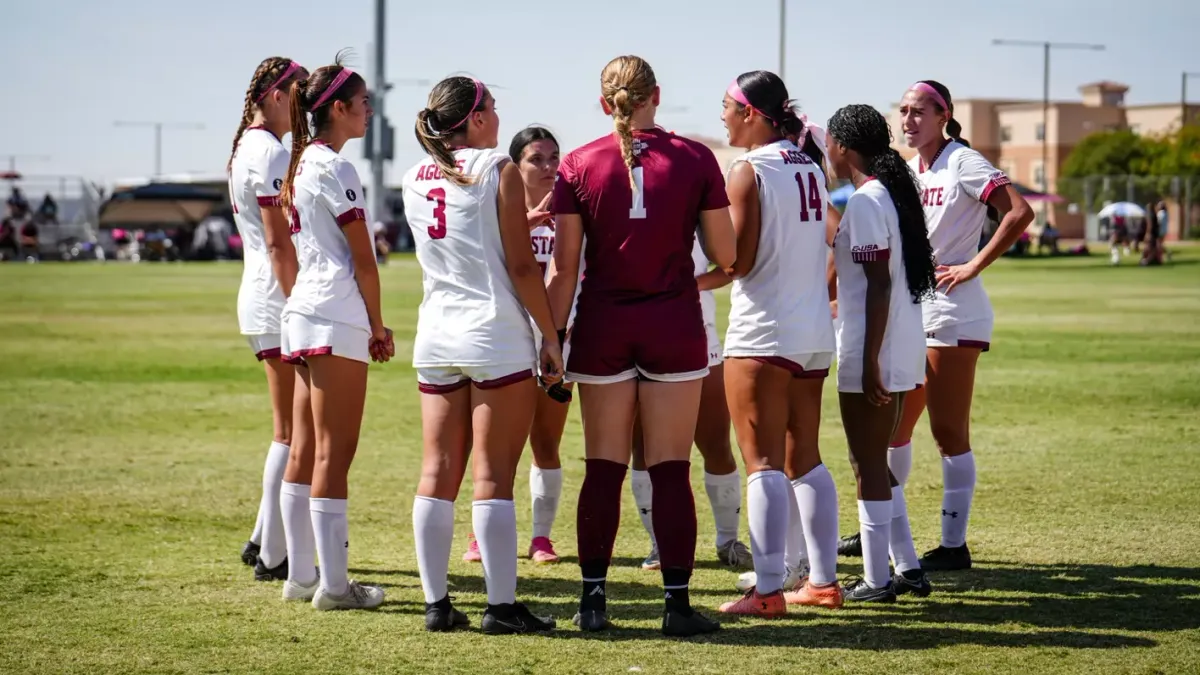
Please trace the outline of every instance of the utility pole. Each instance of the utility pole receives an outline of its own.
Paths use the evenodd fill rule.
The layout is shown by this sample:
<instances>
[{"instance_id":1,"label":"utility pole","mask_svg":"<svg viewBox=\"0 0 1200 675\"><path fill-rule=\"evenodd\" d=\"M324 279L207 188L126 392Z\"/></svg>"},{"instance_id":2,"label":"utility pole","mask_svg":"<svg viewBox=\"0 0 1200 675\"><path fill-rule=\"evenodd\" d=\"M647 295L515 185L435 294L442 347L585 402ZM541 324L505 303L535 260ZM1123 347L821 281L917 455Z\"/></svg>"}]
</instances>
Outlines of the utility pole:
<instances>
[{"instance_id":1,"label":"utility pole","mask_svg":"<svg viewBox=\"0 0 1200 675\"><path fill-rule=\"evenodd\" d=\"M786 55L786 0L779 0L779 63L778 67L779 69L778 76L786 83L785 73Z\"/></svg>"},{"instance_id":2,"label":"utility pole","mask_svg":"<svg viewBox=\"0 0 1200 675\"><path fill-rule=\"evenodd\" d=\"M369 191L370 216L374 221L385 222L390 221L390 215L387 211L384 178L386 162L391 159L391 149L386 147L387 119L385 115L385 104L386 94L390 87L385 76L386 35L385 20L386 0L375 0L373 56L373 66L372 70L374 95L372 99L374 114L370 123L373 128L368 153L371 169L371 178Z\"/></svg>"},{"instance_id":3,"label":"utility pole","mask_svg":"<svg viewBox=\"0 0 1200 675\"><path fill-rule=\"evenodd\" d=\"M133 121L114 121L114 127L154 128L154 150L155 154L154 177L160 177L162 173L162 133L164 129L183 130L201 130L205 128L203 124L192 122Z\"/></svg>"},{"instance_id":4,"label":"utility pole","mask_svg":"<svg viewBox=\"0 0 1200 675\"><path fill-rule=\"evenodd\" d=\"M49 161L51 157L43 155L15 154L2 155L8 159L8 171L15 174L17 170L16 164L18 160L41 161Z\"/></svg>"},{"instance_id":5,"label":"utility pole","mask_svg":"<svg viewBox=\"0 0 1200 675\"><path fill-rule=\"evenodd\" d=\"M1188 78L1193 77L1200 78L1200 73L1194 72L1185 72L1181 73L1181 110L1180 127L1181 131L1188 121L1188 113L1187 90Z\"/></svg>"},{"instance_id":6,"label":"utility pole","mask_svg":"<svg viewBox=\"0 0 1200 675\"><path fill-rule=\"evenodd\" d=\"M1052 49L1068 49L1102 51L1106 49L1105 45L1097 44L1071 43L1060 43L1043 41L993 39L992 44L996 46L1027 47L1038 47L1043 49L1044 66L1043 71L1043 105L1042 128L1042 177L1040 188L1043 193L1049 192L1048 179L1049 174L1048 143L1050 132L1048 120L1048 115L1050 103L1050 53Z\"/></svg>"}]
</instances>

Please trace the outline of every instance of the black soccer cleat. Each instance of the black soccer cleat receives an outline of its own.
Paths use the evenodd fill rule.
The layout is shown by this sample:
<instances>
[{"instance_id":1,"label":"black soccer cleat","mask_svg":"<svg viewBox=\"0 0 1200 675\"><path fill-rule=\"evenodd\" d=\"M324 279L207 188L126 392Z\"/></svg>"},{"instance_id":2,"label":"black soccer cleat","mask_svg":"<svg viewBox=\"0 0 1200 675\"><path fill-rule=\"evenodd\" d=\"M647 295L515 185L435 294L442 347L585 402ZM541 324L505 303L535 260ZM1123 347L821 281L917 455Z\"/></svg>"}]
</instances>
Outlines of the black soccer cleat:
<instances>
[{"instance_id":1,"label":"black soccer cleat","mask_svg":"<svg viewBox=\"0 0 1200 675\"><path fill-rule=\"evenodd\" d=\"M909 593L921 598L928 597L932 591L932 586L927 576L921 568L894 574L892 582L894 591L897 596Z\"/></svg>"},{"instance_id":2,"label":"black soccer cleat","mask_svg":"<svg viewBox=\"0 0 1200 675\"><path fill-rule=\"evenodd\" d=\"M288 577L288 562L286 558L275 568L267 568L260 557L255 563L254 572L254 577L256 581L262 581L267 582L281 580L286 580Z\"/></svg>"},{"instance_id":3,"label":"black soccer cleat","mask_svg":"<svg viewBox=\"0 0 1200 675\"><path fill-rule=\"evenodd\" d=\"M241 554L241 559L244 564L252 567L256 565L261 549L260 545L248 540L244 545Z\"/></svg>"},{"instance_id":4,"label":"black soccer cleat","mask_svg":"<svg viewBox=\"0 0 1200 675\"><path fill-rule=\"evenodd\" d=\"M543 633L553 631L556 625L554 619L550 617L535 617L524 604L518 603L498 605L487 605L481 624L481 629L483 633L491 635L499 635L537 633Z\"/></svg>"},{"instance_id":5,"label":"black soccer cleat","mask_svg":"<svg viewBox=\"0 0 1200 675\"><path fill-rule=\"evenodd\" d=\"M425 626L427 631L434 632L440 632L451 631L457 628L469 626L470 622L468 617L462 612L454 608L451 603L451 599L448 595L439 601L425 604Z\"/></svg>"},{"instance_id":6,"label":"black soccer cleat","mask_svg":"<svg viewBox=\"0 0 1200 675\"><path fill-rule=\"evenodd\" d=\"M840 539L838 543L838 555L845 557L862 557L862 551L861 534L857 532Z\"/></svg>"},{"instance_id":7,"label":"black soccer cleat","mask_svg":"<svg viewBox=\"0 0 1200 675\"><path fill-rule=\"evenodd\" d=\"M920 560L921 568L926 571L948 571L969 570L972 566L971 556L968 548L966 544L959 547L950 547L940 546L924 554Z\"/></svg>"},{"instance_id":8,"label":"black soccer cleat","mask_svg":"<svg viewBox=\"0 0 1200 675\"><path fill-rule=\"evenodd\" d=\"M602 610L580 610L573 618L574 625L578 627L584 632L597 632L609 629L612 626L607 617L607 613Z\"/></svg>"},{"instance_id":9,"label":"black soccer cleat","mask_svg":"<svg viewBox=\"0 0 1200 675\"><path fill-rule=\"evenodd\" d=\"M843 599L849 603L896 603L897 595L893 585L890 581L882 588L871 588L863 578L857 578L842 587Z\"/></svg>"},{"instance_id":10,"label":"black soccer cleat","mask_svg":"<svg viewBox=\"0 0 1200 675\"><path fill-rule=\"evenodd\" d=\"M713 633L720 630L721 626L719 622L712 620L693 610L684 610L668 607L664 612L662 627L662 633L669 637L689 637L697 635Z\"/></svg>"}]
</instances>

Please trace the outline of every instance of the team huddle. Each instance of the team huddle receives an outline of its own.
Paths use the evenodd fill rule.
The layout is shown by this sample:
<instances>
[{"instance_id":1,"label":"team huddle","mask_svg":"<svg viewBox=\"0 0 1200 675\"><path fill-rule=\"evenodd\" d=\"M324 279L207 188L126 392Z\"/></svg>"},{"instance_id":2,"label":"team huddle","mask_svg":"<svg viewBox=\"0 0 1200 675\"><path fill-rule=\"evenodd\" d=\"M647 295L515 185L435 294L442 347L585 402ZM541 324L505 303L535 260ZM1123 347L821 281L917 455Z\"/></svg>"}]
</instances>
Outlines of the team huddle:
<instances>
[{"instance_id":1,"label":"team huddle","mask_svg":"<svg viewBox=\"0 0 1200 675\"><path fill-rule=\"evenodd\" d=\"M519 458L529 443L532 533L526 553L537 564L559 562L550 536L562 495L560 440L575 392L580 399L586 469L577 504L577 548L582 584L574 625L586 632L610 628L606 586L627 473L649 542L643 568L661 571L664 635L683 637L710 633L721 625L694 608L688 596L698 537L690 459L693 443L703 456L705 489L715 518L715 556L742 573L722 614L780 617L794 604L832 608L931 593L927 572L970 568L966 534L976 479L968 427L976 362L990 345L993 317L979 274L1020 236L1033 214L1006 177L961 139L949 90L932 80L908 88L901 105L905 143L918 154L908 163L893 149L887 120L868 105L843 106L823 129L798 114L781 78L767 71L744 72L725 91L722 116L731 146L746 150L724 171L708 147L655 125L660 89L649 64L634 55L612 60L601 73L601 103L615 130L565 155L548 129L528 126L500 153L495 101L486 84L469 77L449 77L434 86L414 130L427 156L403 175L403 200L424 282L412 358L421 400L423 461L412 517L428 631L446 631L471 624L448 595L448 566L455 540L454 503L471 460L472 530L463 560L481 562L488 597L480 628L490 635L554 630L553 618L536 616L516 598L518 545L514 484ZM283 580L283 599L310 601L315 609L370 609L384 602L384 590L348 579L347 478L361 428L369 363L391 360L396 346L381 314L379 277L361 184L352 164L338 154L347 140L364 137L372 112L364 78L337 63L310 71L275 56L261 63L251 82L229 164L231 199L246 253L237 313L241 329L265 369L274 410L274 439L267 454L257 524L241 555L260 581ZM903 491L912 463L911 434L926 408L944 472L941 545L917 556ZM856 479L859 532L839 539L837 489L818 448L823 384L835 362L840 412ZM731 427L744 463L749 548L738 538L743 485L730 442ZM857 188L840 216L828 199L834 175ZM863 556L864 575L838 584L838 554ZM719 337L714 289L731 285L727 333ZM1003 216L995 237L979 248L989 205Z\"/></svg>"}]
</instances>

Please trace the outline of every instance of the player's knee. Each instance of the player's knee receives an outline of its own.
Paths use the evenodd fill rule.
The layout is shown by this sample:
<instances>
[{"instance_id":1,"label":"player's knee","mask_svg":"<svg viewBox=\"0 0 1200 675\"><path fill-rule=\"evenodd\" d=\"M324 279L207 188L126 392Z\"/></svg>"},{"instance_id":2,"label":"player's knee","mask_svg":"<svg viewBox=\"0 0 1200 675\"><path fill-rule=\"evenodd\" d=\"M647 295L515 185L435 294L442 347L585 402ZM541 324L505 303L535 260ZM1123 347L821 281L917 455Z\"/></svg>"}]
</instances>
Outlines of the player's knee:
<instances>
[{"instance_id":1,"label":"player's knee","mask_svg":"<svg viewBox=\"0 0 1200 675\"><path fill-rule=\"evenodd\" d=\"M966 429L956 425L944 424L934 424L931 429L934 440L942 456L954 456L964 453L969 446L969 438Z\"/></svg>"}]
</instances>

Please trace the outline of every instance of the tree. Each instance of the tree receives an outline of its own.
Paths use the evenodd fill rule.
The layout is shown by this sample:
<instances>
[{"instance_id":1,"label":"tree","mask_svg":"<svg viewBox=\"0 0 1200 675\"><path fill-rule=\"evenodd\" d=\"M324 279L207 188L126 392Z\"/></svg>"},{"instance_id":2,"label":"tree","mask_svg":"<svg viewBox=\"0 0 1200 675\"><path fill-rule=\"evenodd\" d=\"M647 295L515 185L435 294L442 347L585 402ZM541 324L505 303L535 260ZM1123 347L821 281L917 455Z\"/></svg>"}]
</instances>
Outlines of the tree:
<instances>
[{"instance_id":1,"label":"tree","mask_svg":"<svg viewBox=\"0 0 1200 675\"><path fill-rule=\"evenodd\" d=\"M1186 162L1200 159L1200 128L1193 125L1182 131L1160 138L1141 136L1128 129L1099 132L1085 137L1072 151L1062 166L1058 188L1060 195L1089 209L1106 201L1126 200L1129 196L1129 184L1133 186L1133 200L1139 203L1157 199L1169 187L1170 176L1179 175ZM1087 178L1106 177L1088 184Z\"/></svg>"}]
</instances>

